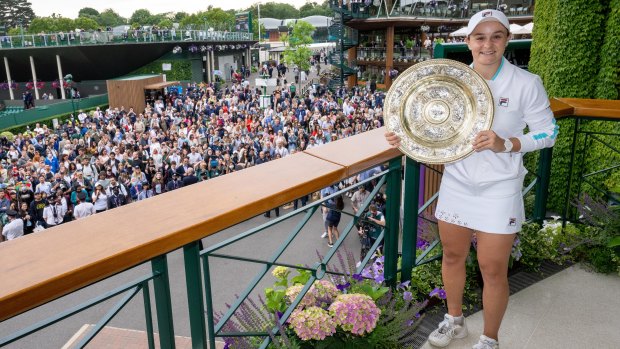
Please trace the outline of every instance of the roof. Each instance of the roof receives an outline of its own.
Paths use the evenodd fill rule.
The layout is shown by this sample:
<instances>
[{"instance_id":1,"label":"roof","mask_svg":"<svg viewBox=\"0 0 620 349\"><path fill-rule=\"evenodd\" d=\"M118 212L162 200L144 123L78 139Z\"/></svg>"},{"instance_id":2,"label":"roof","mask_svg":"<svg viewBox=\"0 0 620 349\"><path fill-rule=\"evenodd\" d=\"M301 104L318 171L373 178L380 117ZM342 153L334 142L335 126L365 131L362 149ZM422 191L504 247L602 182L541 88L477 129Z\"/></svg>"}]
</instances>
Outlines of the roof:
<instances>
[{"instance_id":1,"label":"roof","mask_svg":"<svg viewBox=\"0 0 620 349\"><path fill-rule=\"evenodd\" d=\"M332 18L326 16L314 15L315 16L310 16L299 19L300 20L307 22L317 28L329 27L331 24L333 20Z\"/></svg>"},{"instance_id":2,"label":"roof","mask_svg":"<svg viewBox=\"0 0 620 349\"><path fill-rule=\"evenodd\" d=\"M277 30L280 25L282 25L282 20L278 19L270 18L261 18L260 20L259 18L259 23L263 25L266 30Z\"/></svg>"},{"instance_id":3,"label":"roof","mask_svg":"<svg viewBox=\"0 0 620 349\"><path fill-rule=\"evenodd\" d=\"M155 83L147 85L144 86L144 90L145 89L153 90L162 89L169 86L175 85L179 85L181 83L178 81L165 81L163 82Z\"/></svg>"}]
</instances>

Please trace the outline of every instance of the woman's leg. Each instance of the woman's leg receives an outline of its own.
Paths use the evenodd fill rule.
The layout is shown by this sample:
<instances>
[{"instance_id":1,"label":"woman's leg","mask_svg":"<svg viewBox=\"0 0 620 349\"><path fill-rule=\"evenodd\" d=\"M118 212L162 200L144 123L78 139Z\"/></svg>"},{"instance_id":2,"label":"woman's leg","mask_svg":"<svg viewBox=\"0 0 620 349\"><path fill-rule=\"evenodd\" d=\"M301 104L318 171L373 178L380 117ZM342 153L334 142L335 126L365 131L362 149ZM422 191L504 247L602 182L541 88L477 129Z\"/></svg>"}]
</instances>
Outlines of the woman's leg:
<instances>
[{"instance_id":1,"label":"woman's leg","mask_svg":"<svg viewBox=\"0 0 620 349\"><path fill-rule=\"evenodd\" d=\"M463 295L465 283L466 273L465 263L470 249L472 233L471 229L452 224L439 220L438 223L440 236L443 250L442 265L442 277L447 297L448 314L455 317L462 316L462 311Z\"/></svg>"},{"instance_id":2,"label":"woman's leg","mask_svg":"<svg viewBox=\"0 0 620 349\"><path fill-rule=\"evenodd\" d=\"M484 335L497 340L499 328L507 306L509 295L509 286L507 276L509 258L515 237L515 234L494 234L477 232L477 249L478 261L484 282L483 295Z\"/></svg>"},{"instance_id":3,"label":"woman's leg","mask_svg":"<svg viewBox=\"0 0 620 349\"><path fill-rule=\"evenodd\" d=\"M328 233L328 242L331 246L333 243L333 226L329 225L328 225L327 229Z\"/></svg>"}]
</instances>

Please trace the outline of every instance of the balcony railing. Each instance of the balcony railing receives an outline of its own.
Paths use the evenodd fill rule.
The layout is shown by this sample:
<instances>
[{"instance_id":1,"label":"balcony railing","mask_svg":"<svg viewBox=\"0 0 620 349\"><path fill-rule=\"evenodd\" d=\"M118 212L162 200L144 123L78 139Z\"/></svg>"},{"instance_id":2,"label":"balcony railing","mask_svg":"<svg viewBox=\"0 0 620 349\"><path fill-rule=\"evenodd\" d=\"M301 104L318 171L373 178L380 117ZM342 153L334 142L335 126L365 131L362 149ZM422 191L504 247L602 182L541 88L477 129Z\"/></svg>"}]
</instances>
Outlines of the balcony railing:
<instances>
[{"instance_id":1,"label":"balcony railing","mask_svg":"<svg viewBox=\"0 0 620 349\"><path fill-rule=\"evenodd\" d=\"M388 4L386 0L381 0L378 6L375 6L375 2L370 5L355 3L346 5L347 15L353 18L361 19L368 18L401 17L431 18L460 19L467 19L476 12L487 9L497 9L498 3L493 1L485 2L468 2L469 6L464 7L462 1L437 1L433 4L431 1L408 0L395 0ZM504 12L508 17L529 16L533 16L534 7L527 4L517 4L507 5L500 5L500 10ZM338 2L334 1L332 6L337 6Z\"/></svg>"},{"instance_id":2,"label":"balcony railing","mask_svg":"<svg viewBox=\"0 0 620 349\"><path fill-rule=\"evenodd\" d=\"M0 338L0 347L9 344L77 313L114 297L123 296L82 339L78 347L83 347L135 296L142 292L149 348L153 348L155 339L151 303L154 299L160 348L174 348L174 332L167 253L179 248L183 250L188 309L193 347L214 347L215 338L223 336L252 336L266 338L261 347L266 347L269 340L265 332L239 333L224 332L223 324L252 292L271 268L278 265L298 267L296 263L283 263L280 258L311 217L329 198L324 198L274 220L201 250L200 240L269 210L376 166L389 164L371 180L378 180L376 189L385 184L387 201L385 229L373 247L384 244L386 282L392 285L396 282L398 254L402 254L401 281L409 279L412 268L428 261L415 253L418 215L412 214L400 216L401 201L404 212L423 212L436 196L423 205L417 205L421 165L388 146L383 137L384 129L381 128L237 172L57 227L0 244L0 274L6 282L0 283L0 321L5 321L38 306L145 262L150 262L152 270L137 279L26 328ZM213 312L222 305L213 303L212 290L215 284L212 269L213 258L224 258L262 265L253 280L217 324ZM303 216L282 244L266 259L254 256L236 256L222 253L220 249L263 232L268 227L299 216ZM598 101L570 99L553 100L551 105L557 117L593 118L615 121L620 119L620 101ZM546 148L541 153L535 182L528 184L524 193L535 188L536 200L533 220L544 219L552 151ZM355 214L332 249L314 267L303 267L313 275L296 301L308 290L312 282L331 272L328 266L336 251L361 217ZM294 305L283 315L284 319L291 313ZM368 261L369 253L359 268ZM399 253L399 238L403 247ZM404 166L404 182L401 175Z\"/></svg>"},{"instance_id":3,"label":"balcony railing","mask_svg":"<svg viewBox=\"0 0 620 349\"><path fill-rule=\"evenodd\" d=\"M393 51L394 63L412 63L432 58L432 50L419 47L409 48L405 48L395 47ZM385 63L386 53L386 49L382 47L380 48L357 47L357 61L362 62L381 62Z\"/></svg>"},{"instance_id":4,"label":"balcony railing","mask_svg":"<svg viewBox=\"0 0 620 349\"><path fill-rule=\"evenodd\" d=\"M178 42L190 41L209 42L253 41L253 33L197 30L156 31L140 30L130 30L124 33L118 33L103 31L84 31L76 33L34 34L30 34L11 36L0 36L0 44L2 48L18 48L43 47L97 45L106 44L145 43Z\"/></svg>"}]
</instances>

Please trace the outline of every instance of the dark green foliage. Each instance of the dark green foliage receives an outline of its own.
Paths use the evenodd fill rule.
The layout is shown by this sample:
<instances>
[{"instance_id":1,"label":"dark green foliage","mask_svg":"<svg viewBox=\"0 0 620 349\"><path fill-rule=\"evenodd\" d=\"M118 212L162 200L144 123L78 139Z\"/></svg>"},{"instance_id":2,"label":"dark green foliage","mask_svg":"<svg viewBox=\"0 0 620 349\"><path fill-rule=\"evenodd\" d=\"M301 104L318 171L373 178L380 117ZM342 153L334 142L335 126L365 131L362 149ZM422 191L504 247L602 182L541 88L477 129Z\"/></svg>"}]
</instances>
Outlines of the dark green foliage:
<instances>
[{"instance_id":1,"label":"dark green foliage","mask_svg":"<svg viewBox=\"0 0 620 349\"><path fill-rule=\"evenodd\" d=\"M163 58L152 62L136 70L128 75L155 74L166 74L166 79L169 81L188 81L192 79L191 68L191 60L179 60L163 59ZM162 63L171 63L173 69L169 71L162 71Z\"/></svg>"},{"instance_id":2,"label":"dark green foliage","mask_svg":"<svg viewBox=\"0 0 620 349\"><path fill-rule=\"evenodd\" d=\"M6 29L19 27L21 23L25 27L29 25L31 21L35 18L35 13L33 12L31 3L26 0L2 0L0 3L0 26L4 26Z\"/></svg>"},{"instance_id":3,"label":"dark green foliage","mask_svg":"<svg viewBox=\"0 0 620 349\"><path fill-rule=\"evenodd\" d=\"M591 98L618 98L617 87L614 94L614 83L618 82L618 69L620 38L619 34L620 30L618 9L620 0L608 0L541 0L536 2L532 49L529 70L541 77L550 97ZM553 151L553 160L548 205L548 209L557 212L563 212L565 198L575 120L559 120L560 132ZM584 148L583 139L580 138L576 148L577 162L574 168L571 200L577 196L578 182L577 176L583 168L585 174L600 169L615 160L610 149L597 142L588 145L588 152L583 164L579 162ZM608 122L588 122L587 129L594 131L614 132L620 129L619 124ZM535 169L536 156L527 156L526 167L531 170ZM620 142L613 139L606 139L615 146L620 146ZM584 187L583 190L594 193L592 188Z\"/></svg>"},{"instance_id":4,"label":"dark green foliage","mask_svg":"<svg viewBox=\"0 0 620 349\"><path fill-rule=\"evenodd\" d=\"M595 98L606 99L618 99L620 95L620 0L611 0L609 7L609 13L607 20L604 40L600 55L600 68L597 79L597 84L595 94Z\"/></svg>"}]
</instances>

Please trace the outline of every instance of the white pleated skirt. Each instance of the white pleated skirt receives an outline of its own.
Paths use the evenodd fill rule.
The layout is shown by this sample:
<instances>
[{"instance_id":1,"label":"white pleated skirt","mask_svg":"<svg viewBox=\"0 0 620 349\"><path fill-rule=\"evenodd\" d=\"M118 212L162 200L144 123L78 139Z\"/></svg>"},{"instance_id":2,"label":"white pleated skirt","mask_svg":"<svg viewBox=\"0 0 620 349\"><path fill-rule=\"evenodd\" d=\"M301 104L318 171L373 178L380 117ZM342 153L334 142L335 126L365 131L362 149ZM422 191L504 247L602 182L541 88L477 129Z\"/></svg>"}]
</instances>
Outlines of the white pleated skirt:
<instances>
[{"instance_id":1,"label":"white pleated skirt","mask_svg":"<svg viewBox=\"0 0 620 349\"><path fill-rule=\"evenodd\" d=\"M512 189L507 191L507 188L522 187L523 178L517 179L521 184L501 182L479 185L464 185L456 181L444 176L440 188L437 206L435 213L436 219L449 223L472 229L480 232L500 234L512 234L520 231L525 218L523 199L520 191L516 192Z\"/></svg>"}]
</instances>

